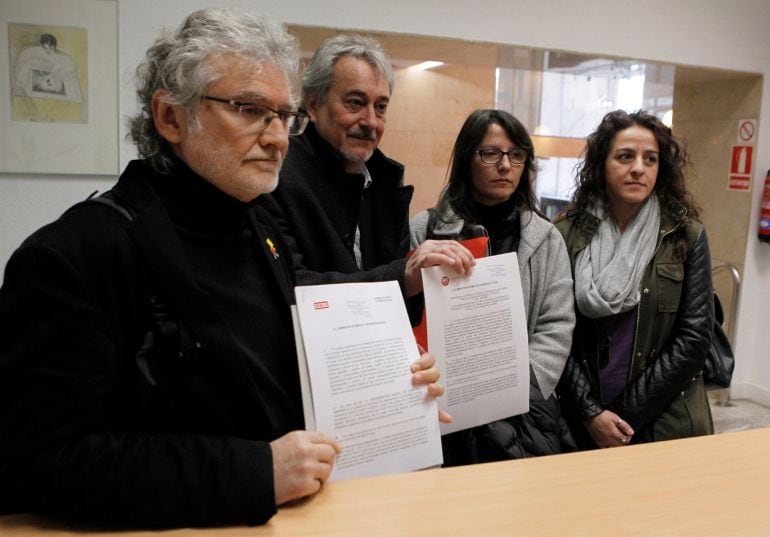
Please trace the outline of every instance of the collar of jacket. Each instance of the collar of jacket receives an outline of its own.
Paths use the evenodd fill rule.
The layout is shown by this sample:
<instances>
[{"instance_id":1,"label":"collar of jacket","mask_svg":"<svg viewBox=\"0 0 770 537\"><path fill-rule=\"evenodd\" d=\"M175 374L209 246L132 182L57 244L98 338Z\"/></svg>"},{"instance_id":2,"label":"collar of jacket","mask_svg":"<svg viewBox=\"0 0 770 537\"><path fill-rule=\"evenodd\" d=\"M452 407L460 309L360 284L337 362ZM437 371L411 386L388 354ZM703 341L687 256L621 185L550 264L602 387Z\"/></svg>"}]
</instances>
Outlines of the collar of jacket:
<instances>
[{"instance_id":1,"label":"collar of jacket","mask_svg":"<svg viewBox=\"0 0 770 537\"><path fill-rule=\"evenodd\" d=\"M451 208L447 208L443 215L436 214L434 226L432 232L433 235L443 237L456 237L464 235L463 230L465 223L461 218L457 216ZM487 234L483 227L479 225L475 224L468 226L469 236L481 236ZM435 211L435 208L430 210Z\"/></svg>"},{"instance_id":2,"label":"collar of jacket","mask_svg":"<svg viewBox=\"0 0 770 537\"><path fill-rule=\"evenodd\" d=\"M675 200L671 200L662 212L661 219L660 235L663 236L680 227L685 220L687 213L687 209L682 204Z\"/></svg>"},{"instance_id":3,"label":"collar of jacket","mask_svg":"<svg viewBox=\"0 0 770 537\"><path fill-rule=\"evenodd\" d=\"M563 220L568 219L574 220L577 232L577 236L575 242L575 251L580 251L590 243L600 224L599 218L587 211L572 208L560 216L556 220L557 223ZM675 200L671 200L666 206L661 208L661 218L660 231L658 239L658 244L662 238L681 226L687 214L687 210L682 204Z\"/></svg>"},{"instance_id":4,"label":"collar of jacket","mask_svg":"<svg viewBox=\"0 0 770 537\"><path fill-rule=\"evenodd\" d=\"M520 264L526 263L542 243L547 240L548 236L552 229L551 224L529 209L515 209L520 211L520 227L521 231L517 253ZM487 230L479 224L473 224L466 226L464 221L460 218L449 208L443 216L436 215L432 236L439 238L462 240L475 237L488 236Z\"/></svg>"},{"instance_id":5,"label":"collar of jacket","mask_svg":"<svg viewBox=\"0 0 770 537\"><path fill-rule=\"evenodd\" d=\"M175 224L187 230L206 235L219 235L223 236L241 232L246 225L246 216L253 201L249 203L242 202L224 192L197 174L183 161L174 157L172 171L164 174L157 172L145 161L139 160L131 161L122 175L125 179L123 183L135 183L130 187L122 186L116 190L127 196L130 191L136 196L140 195L138 182L148 185L156 197L161 200ZM147 191L141 197L146 198Z\"/></svg>"},{"instance_id":6,"label":"collar of jacket","mask_svg":"<svg viewBox=\"0 0 770 537\"><path fill-rule=\"evenodd\" d=\"M317 159L316 165L331 172L329 175L344 183L350 183L363 189L364 177L362 173L349 173L344 169L347 163L337 150L320 135L312 122L310 122L302 135L290 138L292 143L306 145L307 149ZM372 187L379 188L395 188L403 185L404 166L400 163L385 156L381 149L375 149L370 159L365 162L373 181Z\"/></svg>"},{"instance_id":7,"label":"collar of jacket","mask_svg":"<svg viewBox=\"0 0 770 537\"><path fill-rule=\"evenodd\" d=\"M162 274L168 288L179 290L178 297L185 297L179 302L188 300L204 303L209 307L210 298L196 282L192 287L196 294L176 288L180 282L195 282L197 277L179 239L178 230L179 222L171 216L167 197L175 195L175 191L167 186L160 189L156 188L158 182L167 181L170 176L157 172L145 160L134 160L129 163L111 192L118 205L128 208L132 216L128 231L137 247L144 253L144 258L151 272ZM249 226L255 234L254 239L260 250L272 262L268 263L287 304L293 304L294 268L287 266L281 254L289 251L279 234L258 229L265 226L271 230L277 230L278 226L261 206L261 196L249 203L240 202L216 189L219 194L226 199L217 202L240 212L237 217L240 226ZM189 175L186 180L194 180L209 185L180 161L183 166L174 170ZM216 238L222 231L212 227L200 229ZM198 227L208 221L202 217ZM227 216L226 220L234 223L233 217Z\"/></svg>"}]
</instances>

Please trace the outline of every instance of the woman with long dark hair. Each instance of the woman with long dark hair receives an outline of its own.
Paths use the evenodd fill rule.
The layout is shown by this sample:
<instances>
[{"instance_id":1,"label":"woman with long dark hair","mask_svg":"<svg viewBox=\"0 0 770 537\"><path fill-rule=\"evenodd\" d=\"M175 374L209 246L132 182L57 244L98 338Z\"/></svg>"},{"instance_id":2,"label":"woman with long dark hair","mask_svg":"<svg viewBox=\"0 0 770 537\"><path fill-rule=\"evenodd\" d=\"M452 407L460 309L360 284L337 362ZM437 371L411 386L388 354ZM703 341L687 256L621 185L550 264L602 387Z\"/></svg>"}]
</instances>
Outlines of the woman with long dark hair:
<instances>
[{"instance_id":1,"label":"woman with long dark hair","mask_svg":"<svg viewBox=\"0 0 770 537\"><path fill-rule=\"evenodd\" d=\"M533 189L536 167L533 143L524 126L512 115L503 110L476 110L465 121L455 143L447 183L435 208L417 214L411 221L411 240L413 249L427 239L466 239L488 235L488 255L517 252L527 320L530 364L530 409L528 413L444 436L443 441L445 465L449 466L557 453L574 449L574 443L563 419L554 392L570 350L574 320L572 281L567 254L563 240L552 224L537 212Z\"/></svg>"}]
</instances>

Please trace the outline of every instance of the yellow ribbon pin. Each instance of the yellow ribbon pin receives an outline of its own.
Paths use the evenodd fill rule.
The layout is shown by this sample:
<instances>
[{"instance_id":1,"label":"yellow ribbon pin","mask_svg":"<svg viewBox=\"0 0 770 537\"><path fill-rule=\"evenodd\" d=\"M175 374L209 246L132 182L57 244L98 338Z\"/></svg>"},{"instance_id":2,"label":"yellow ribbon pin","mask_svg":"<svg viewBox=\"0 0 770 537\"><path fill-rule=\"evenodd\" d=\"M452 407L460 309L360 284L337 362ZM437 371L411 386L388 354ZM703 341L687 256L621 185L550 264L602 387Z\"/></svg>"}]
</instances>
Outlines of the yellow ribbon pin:
<instances>
[{"instance_id":1,"label":"yellow ribbon pin","mask_svg":"<svg viewBox=\"0 0 770 537\"><path fill-rule=\"evenodd\" d=\"M270 238L266 238L266 244L267 244L270 251L275 259L279 259L279 255L276 248L274 244Z\"/></svg>"}]
</instances>

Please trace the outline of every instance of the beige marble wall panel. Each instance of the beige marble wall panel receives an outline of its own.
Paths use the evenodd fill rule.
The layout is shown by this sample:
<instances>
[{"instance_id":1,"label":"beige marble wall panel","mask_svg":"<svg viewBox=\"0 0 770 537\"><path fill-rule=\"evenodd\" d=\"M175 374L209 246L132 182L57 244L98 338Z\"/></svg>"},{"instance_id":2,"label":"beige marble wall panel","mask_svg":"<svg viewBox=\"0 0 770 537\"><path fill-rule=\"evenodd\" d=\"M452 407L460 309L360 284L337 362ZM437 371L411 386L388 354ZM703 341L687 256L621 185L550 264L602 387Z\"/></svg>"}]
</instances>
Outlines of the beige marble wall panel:
<instances>
[{"instance_id":1,"label":"beige marble wall panel","mask_svg":"<svg viewBox=\"0 0 770 537\"><path fill-rule=\"evenodd\" d=\"M750 220L751 192L727 190L732 146L737 143L738 120L746 118L758 118L761 99L762 81L760 77L742 77L709 81L705 80L675 85L674 106L674 131L676 135L685 139L692 164L687 174L688 186L702 210L701 216L709 235L712 259L725 261L737 267L742 275L746 246L746 228L753 229L753 224ZM722 271L714 278L715 287L722 300L729 319L729 305L732 295L732 284L727 272Z\"/></svg>"},{"instance_id":2,"label":"beige marble wall panel","mask_svg":"<svg viewBox=\"0 0 770 537\"><path fill-rule=\"evenodd\" d=\"M470 113L479 108L488 108L494 106L495 72L493 66L447 65L435 70L419 71L400 69L395 72L396 86L388 111L386 129L380 147L389 156L403 163L406 167L405 182L415 186L415 195L410 207L411 215L434 205L443 186L453 144L462 124Z\"/></svg>"},{"instance_id":3,"label":"beige marble wall panel","mask_svg":"<svg viewBox=\"0 0 770 537\"><path fill-rule=\"evenodd\" d=\"M463 65L451 64L442 66L435 71L438 76L436 82L436 93L440 96L451 96L459 100L476 100L493 101L495 89L495 68L491 67L475 65Z\"/></svg>"},{"instance_id":4,"label":"beige marble wall panel","mask_svg":"<svg viewBox=\"0 0 770 537\"><path fill-rule=\"evenodd\" d=\"M441 191L445 183L446 167L438 166L412 166L407 169L407 183L415 184L415 192L410 207L410 214L413 215L424 209L435 206Z\"/></svg>"},{"instance_id":5,"label":"beige marble wall panel","mask_svg":"<svg viewBox=\"0 0 770 537\"><path fill-rule=\"evenodd\" d=\"M433 161L434 139L436 135L432 132L426 131L386 130L386 137L383 138L382 146L387 155L411 166L433 166Z\"/></svg>"},{"instance_id":6,"label":"beige marble wall panel","mask_svg":"<svg viewBox=\"0 0 770 537\"><path fill-rule=\"evenodd\" d=\"M435 97L437 81L441 75L433 70L416 70L408 68L394 70L395 86L393 99L400 99L407 96L411 97L428 98Z\"/></svg>"},{"instance_id":7,"label":"beige marble wall panel","mask_svg":"<svg viewBox=\"0 0 770 537\"><path fill-rule=\"evenodd\" d=\"M686 138L691 161L693 166L687 175L688 185L702 211L701 216L709 234L712 257L729 261L736 265L742 265L746 246L745 232L748 225L751 199L750 192L728 190L728 178L731 156L731 148L735 141L738 120L677 120L675 132Z\"/></svg>"},{"instance_id":8,"label":"beige marble wall panel","mask_svg":"<svg viewBox=\"0 0 770 537\"><path fill-rule=\"evenodd\" d=\"M456 126L456 128L446 133L436 133L434 137L434 141L432 159L431 161L432 165L446 169L448 168L452 152L460 126Z\"/></svg>"},{"instance_id":9,"label":"beige marble wall panel","mask_svg":"<svg viewBox=\"0 0 770 537\"><path fill-rule=\"evenodd\" d=\"M719 120L757 117L761 100L762 79L759 75L712 80L705 80L684 84L675 83L674 121L681 119Z\"/></svg>"}]
</instances>

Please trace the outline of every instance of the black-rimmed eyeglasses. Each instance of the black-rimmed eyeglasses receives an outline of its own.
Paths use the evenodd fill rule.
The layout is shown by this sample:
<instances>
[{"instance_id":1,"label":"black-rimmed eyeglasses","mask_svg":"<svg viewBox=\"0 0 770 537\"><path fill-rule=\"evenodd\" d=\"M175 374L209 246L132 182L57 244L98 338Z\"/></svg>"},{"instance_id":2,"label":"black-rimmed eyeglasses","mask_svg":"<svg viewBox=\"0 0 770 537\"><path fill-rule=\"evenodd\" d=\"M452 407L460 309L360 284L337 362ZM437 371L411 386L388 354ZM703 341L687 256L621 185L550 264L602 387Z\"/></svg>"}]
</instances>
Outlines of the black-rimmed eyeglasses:
<instances>
[{"instance_id":1,"label":"black-rimmed eyeglasses","mask_svg":"<svg viewBox=\"0 0 770 537\"><path fill-rule=\"evenodd\" d=\"M510 150L506 152L504 152L498 149L490 148L476 150L484 164L498 164L502 159L504 155L508 157L509 161L513 164L522 164L526 162L527 158L527 153L524 149L516 148Z\"/></svg>"},{"instance_id":2,"label":"black-rimmed eyeglasses","mask_svg":"<svg viewBox=\"0 0 770 537\"><path fill-rule=\"evenodd\" d=\"M271 123L274 118L278 117L290 136L301 134L304 130L308 123L309 117L302 112L282 111L275 110L265 105L254 103L249 103L206 95L201 95L201 99L227 104L233 107L237 113L244 129L254 129L254 132L260 132L266 128Z\"/></svg>"}]
</instances>

